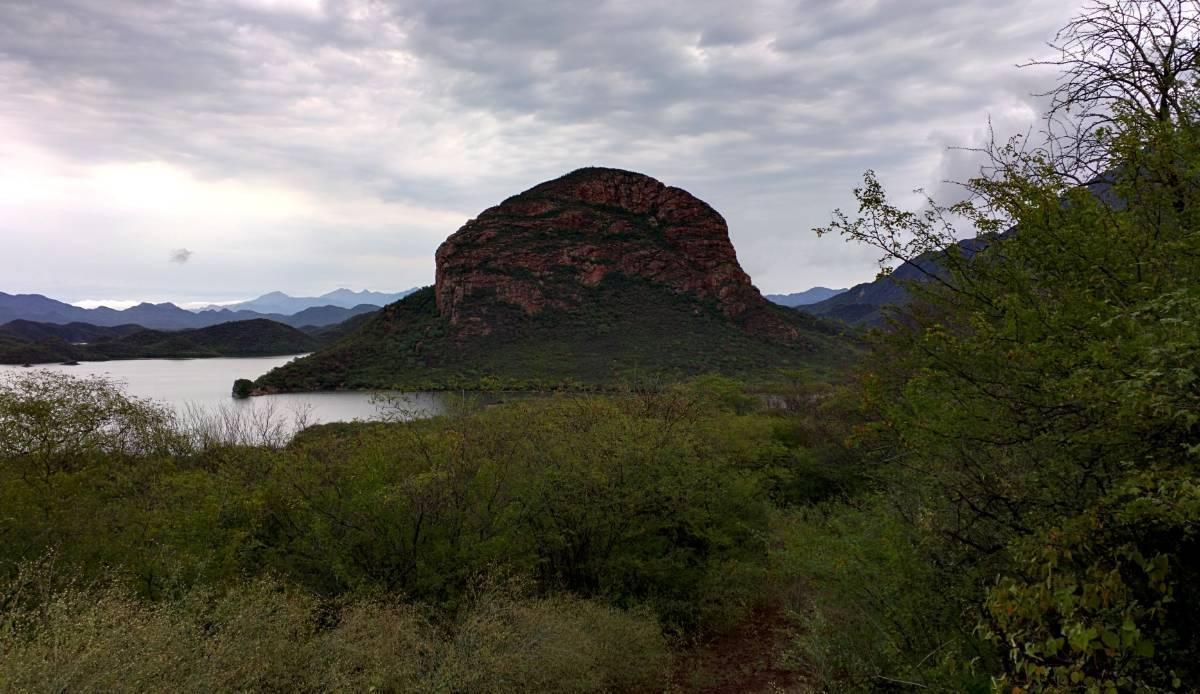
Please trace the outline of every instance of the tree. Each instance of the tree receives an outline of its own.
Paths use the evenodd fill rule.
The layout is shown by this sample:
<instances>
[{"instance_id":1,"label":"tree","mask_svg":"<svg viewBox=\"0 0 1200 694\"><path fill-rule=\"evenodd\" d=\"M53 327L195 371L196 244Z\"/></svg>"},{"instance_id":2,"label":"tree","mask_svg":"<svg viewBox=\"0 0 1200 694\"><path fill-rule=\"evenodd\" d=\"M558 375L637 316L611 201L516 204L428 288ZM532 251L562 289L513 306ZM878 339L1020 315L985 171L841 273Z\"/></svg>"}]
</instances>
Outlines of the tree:
<instances>
[{"instance_id":1,"label":"tree","mask_svg":"<svg viewBox=\"0 0 1200 694\"><path fill-rule=\"evenodd\" d=\"M891 205L881 184L868 172L855 217L838 212L827 230L880 248L892 262L936 258L929 281L909 285L912 301L899 311L890 332L879 334L861 375L863 400L875 423L863 438L896 506L926 538L919 549L945 586L968 586L962 610L996 646L998 680L1019 690L1164 691L1200 683L1200 646L1189 625L1200 616L1200 601L1188 587L1199 573L1192 554L1200 512L1195 491L1200 480L1200 285L1200 127L1195 118L1196 4L1150 0L1118 0L1093 5L1058 36L1064 72L1048 120L1071 108L1085 123L1066 140L1071 151L1091 154L1064 168L1063 149L1026 149L1018 139L993 150L992 166L965 185L976 195L966 202L908 212ZM1087 164L1103 164L1103 185L1075 186ZM955 226L965 223L977 233L971 244L957 245Z\"/></svg>"},{"instance_id":2,"label":"tree","mask_svg":"<svg viewBox=\"0 0 1200 694\"><path fill-rule=\"evenodd\" d=\"M40 369L12 375L0 381L0 465L16 466L28 480L48 483L56 474L80 469L100 457L111 459L177 450L184 441L173 429L173 413L163 405L127 396L118 385L102 377L79 378Z\"/></svg>"},{"instance_id":3,"label":"tree","mask_svg":"<svg viewBox=\"0 0 1200 694\"><path fill-rule=\"evenodd\" d=\"M1200 59L1200 3L1195 0L1097 0L1087 5L1082 14L1063 27L1049 45L1058 55L1050 60L1031 60L1023 66L1050 66L1060 69L1060 79L1054 88L1039 95L1051 98L1045 132L1052 159L1062 164L1060 170L1082 184L1106 172L1112 165L1104 132L1124 128L1131 122L1141 128L1152 123L1194 125L1197 112L1188 97L1195 81Z\"/></svg>"}]
</instances>

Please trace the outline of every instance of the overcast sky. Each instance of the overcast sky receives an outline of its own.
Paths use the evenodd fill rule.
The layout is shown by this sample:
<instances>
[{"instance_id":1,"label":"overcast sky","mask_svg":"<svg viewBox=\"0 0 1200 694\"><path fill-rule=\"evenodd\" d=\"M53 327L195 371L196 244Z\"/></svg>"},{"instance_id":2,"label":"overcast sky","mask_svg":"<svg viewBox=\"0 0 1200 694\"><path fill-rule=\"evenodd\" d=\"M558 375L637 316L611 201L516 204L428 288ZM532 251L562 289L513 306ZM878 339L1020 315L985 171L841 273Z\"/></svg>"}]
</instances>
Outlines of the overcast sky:
<instances>
[{"instance_id":1,"label":"overcast sky","mask_svg":"<svg viewBox=\"0 0 1200 694\"><path fill-rule=\"evenodd\" d=\"M1078 8L1075 0L516 0L145 0L0 0L0 291L41 293L69 301L227 301L279 290L299 295L345 287L395 290L432 283L434 249L466 220L513 193L581 166L604 165L640 171L701 196L725 216L742 265L765 293L851 285L874 277L874 252L813 234L871 167L898 194L920 187L943 192L942 179L969 174L973 164L946 147L979 143L990 117L1004 135L1027 129L1040 109L1033 93L1051 84L1054 74L1016 69L1014 64L1046 53L1045 42Z\"/></svg>"}]
</instances>

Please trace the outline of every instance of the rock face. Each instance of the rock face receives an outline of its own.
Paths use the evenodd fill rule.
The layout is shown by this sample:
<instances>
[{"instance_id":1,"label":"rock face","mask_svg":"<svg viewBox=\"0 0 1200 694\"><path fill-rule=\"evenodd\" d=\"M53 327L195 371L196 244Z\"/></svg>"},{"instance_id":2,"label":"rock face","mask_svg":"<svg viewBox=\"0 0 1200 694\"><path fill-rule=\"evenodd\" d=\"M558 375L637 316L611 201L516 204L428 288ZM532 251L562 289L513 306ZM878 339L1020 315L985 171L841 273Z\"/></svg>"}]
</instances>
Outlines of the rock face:
<instances>
[{"instance_id":1,"label":"rock face","mask_svg":"<svg viewBox=\"0 0 1200 694\"><path fill-rule=\"evenodd\" d=\"M726 316L746 329L780 341L798 340L798 329L774 310L753 285L737 261L725 220L710 206L682 189L670 187L646 175L616 169L585 168L539 185L484 211L448 238L436 251L436 307L459 337L489 335L497 327L497 306L513 307L531 316L548 309L569 309L578 304L585 289L617 275L652 283L712 303Z\"/></svg>"}]
</instances>

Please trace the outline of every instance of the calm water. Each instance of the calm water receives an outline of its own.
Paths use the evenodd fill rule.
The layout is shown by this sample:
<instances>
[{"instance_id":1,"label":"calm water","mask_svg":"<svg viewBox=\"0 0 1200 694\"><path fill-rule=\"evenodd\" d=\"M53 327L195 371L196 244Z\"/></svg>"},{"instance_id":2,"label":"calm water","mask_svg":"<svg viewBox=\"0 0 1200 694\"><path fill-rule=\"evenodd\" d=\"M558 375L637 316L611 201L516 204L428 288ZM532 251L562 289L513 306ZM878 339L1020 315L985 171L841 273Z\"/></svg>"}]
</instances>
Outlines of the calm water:
<instances>
[{"instance_id":1,"label":"calm water","mask_svg":"<svg viewBox=\"0 0 1200 694\"><path fill-rule=\"evenodd\" d=\"M345 421L382 419L385 409L372 401L372 392L333 392L271 395L239 400L230 396L233 381L238 378L255 378L293 359L295 355L281 357L182 359L148 359L81 363L77 366L41 365L29 368L42 368L80 376L103 375L122 383L130 395L164 402L183 414L196 407L212 413L222 407L251 412L269 409L288 417L297 412L305 412L308 424ZM445 397L438 393L390 393L402 403L405 416L434 416L445 411ZM23 370L27 367L0 365L0 371Z\"/></svg>"}]
</instances>

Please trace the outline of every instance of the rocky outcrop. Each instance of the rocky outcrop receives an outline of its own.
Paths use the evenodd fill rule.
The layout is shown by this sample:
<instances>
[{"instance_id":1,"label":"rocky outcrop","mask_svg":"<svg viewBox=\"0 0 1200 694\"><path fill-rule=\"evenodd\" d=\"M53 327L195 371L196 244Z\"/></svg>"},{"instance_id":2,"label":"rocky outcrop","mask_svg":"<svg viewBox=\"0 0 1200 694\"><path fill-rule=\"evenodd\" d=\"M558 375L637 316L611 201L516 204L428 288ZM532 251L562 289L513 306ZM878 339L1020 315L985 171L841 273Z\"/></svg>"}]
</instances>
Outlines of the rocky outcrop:
<instances>
[{"instance_id":1,"label":"rocky outcrop","mask_svg":"<svg viewBox=\"0 0 1200 694\"><path fill-rule=\"evenodd\" d=\"M636 383L682 379L701 374L723 374L738 378L775 377L779 370L839 366L855 351L833 324L772 304L760 295L738 263L724 219L708 205L684 191L629 171L589 168L537 186L485 211L448 238L437 251L437 282L379 310L314 353L257 378L252 393L355 389L418 390L537 390L626 388Z\"/></svg>"},{"instance_id":2,"label":"rocky outcrop","mask_svg":"<svg viewBox=\"0 0 1200 694\"><path fill-rule=\"evenodd\" d=\"M618 275L655 284L709 303L743 328L781 341L799 340L797 327L763 298L738 263L725 220L707 204L687 192L638 173L608 168L585 168L541 184L481 213L448 238L436 253L436 307L459 337L490 335L498 326L498 306L511 307L532 316L548 309L570 309L578 303L587 288Z\"/></svg>"}]
</instances>

